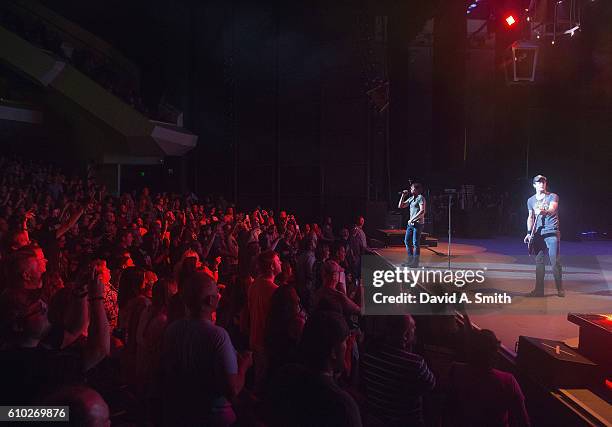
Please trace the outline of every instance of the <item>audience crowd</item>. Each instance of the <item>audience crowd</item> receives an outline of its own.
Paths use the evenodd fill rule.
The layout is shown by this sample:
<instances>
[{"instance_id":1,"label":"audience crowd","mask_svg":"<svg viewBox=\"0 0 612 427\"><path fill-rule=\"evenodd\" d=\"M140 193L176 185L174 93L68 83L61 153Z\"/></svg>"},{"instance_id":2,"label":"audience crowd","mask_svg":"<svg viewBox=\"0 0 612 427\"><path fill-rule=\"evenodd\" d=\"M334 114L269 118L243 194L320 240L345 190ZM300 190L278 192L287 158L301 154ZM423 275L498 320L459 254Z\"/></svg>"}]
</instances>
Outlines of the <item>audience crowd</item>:
<instances>
[{"instance_id":1,"label":"audience crowd","mask_svg":"<svg viewBox=\"0 0 612 427\"><path fill-rule=\"evenodd\" d=\"M361 316L360 257L369 251L362 216L349 227L336 228L330 217L319 224L300 223L297 215L258 208L245 213L230 203L190 195L156 194L148 189L115 197L92 177L69 177L53 166L0 157L0 367L3 383L0 392L0 404L70 405L71 424L89 426L115 425L180 426L414 426L437 425L468 426L529 426L522 390L512 375L494 368L500 342L491 331L473 329L466 314L460 324L454 316Z\"/></svg>"}]
</instances>

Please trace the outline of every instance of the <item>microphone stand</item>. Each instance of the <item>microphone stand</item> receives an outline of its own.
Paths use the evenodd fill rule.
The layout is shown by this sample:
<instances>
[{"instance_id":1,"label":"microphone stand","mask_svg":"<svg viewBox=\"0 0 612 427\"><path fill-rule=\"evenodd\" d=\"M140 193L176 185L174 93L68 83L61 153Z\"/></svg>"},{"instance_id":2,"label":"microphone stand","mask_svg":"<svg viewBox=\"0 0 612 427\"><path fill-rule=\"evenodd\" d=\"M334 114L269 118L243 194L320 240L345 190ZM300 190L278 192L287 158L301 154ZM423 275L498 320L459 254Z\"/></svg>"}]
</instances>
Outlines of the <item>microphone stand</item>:
<instances>
[{"instance_id":1,"label":"microphone stand","mask_svg":"<svg viewBox=\"0 0 612 427\"><path fill-rule=\"evenodd\" d=\"M452 206L452 202L453 194L457 194L455 189L445 189L445 193L448 194L448 245L447 250L448 268L450 271L451 265L451 250L452 222L451 218Z\"/></svg>"},{"instance_id":2,"label":"microphone stand","mask_svg":"<svg viewBox=\"0 0 612 427\"><path fill-rule=\"evenodd\" d=\"M451 235L452 225L451 221L452 193L449 193L448 196L449 196L448 201L448 246L447 250L448 264L448 268L450 271L451 265Z\"/></svg>"}]
</instances>

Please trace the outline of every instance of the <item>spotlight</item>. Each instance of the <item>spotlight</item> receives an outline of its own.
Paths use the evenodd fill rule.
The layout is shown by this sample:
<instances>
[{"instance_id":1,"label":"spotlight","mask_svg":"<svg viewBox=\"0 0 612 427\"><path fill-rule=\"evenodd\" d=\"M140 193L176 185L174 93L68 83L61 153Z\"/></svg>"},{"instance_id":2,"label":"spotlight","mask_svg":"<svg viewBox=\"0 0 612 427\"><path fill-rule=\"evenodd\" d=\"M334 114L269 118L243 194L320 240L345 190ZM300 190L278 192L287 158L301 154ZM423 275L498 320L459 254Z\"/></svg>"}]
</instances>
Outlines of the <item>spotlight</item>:
<instances>
[{"instance_id":1,"label":"spotlight","mask_svg":"<svg viewBox=\"0 0 612 427\"><path fill-rule=\"evenodd\" d=\"M505 18L505 20L508 26L510 27L516 23L516 19L511 15L509 15L509 16Z\"/></svg>"},{"instance_id":2,"label":"spotlight","mask_svg":"<svg viewBox=\"0 0 612 427\"><path fill-rule=\"evenodd\" d=\"M578 24L570 29L564 32L564 34L569 34L570 36L574 36L575 33L580 27Z\"/></svg>"},{"instance_id":3,"label":"spotlight","mask_svg":"<svg viewBox=\"0 0 612 427\"><path fill-rule=\"evenodd\" d=\"M537 65L538 53L539 48L537 43L525 40L514 41L509 51L511 57L504 63L507 82L511 83L534 82Z\"/></svg>"}]
</instances>

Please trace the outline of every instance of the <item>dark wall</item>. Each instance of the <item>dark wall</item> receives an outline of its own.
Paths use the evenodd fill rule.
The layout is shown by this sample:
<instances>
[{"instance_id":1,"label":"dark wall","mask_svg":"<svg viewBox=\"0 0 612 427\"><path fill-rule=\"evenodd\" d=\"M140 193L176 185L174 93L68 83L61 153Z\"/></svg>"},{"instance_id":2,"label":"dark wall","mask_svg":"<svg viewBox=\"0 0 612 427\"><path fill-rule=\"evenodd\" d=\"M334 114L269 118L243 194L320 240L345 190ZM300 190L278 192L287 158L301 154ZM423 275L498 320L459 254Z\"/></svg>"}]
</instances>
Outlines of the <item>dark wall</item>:
<instances>
[{"instance_id":1,"label":"dark wall","mask_svg":"<svg viewBox=\"0 0 612 427\"><path fill-rule=\"evenodd\" d=\"M51 5L114 44L141 65L146 96L153 106L161 96L185 111L185 124L200 136L200 146L183 161L186 171L182 176L185 185L201 192L217 191L236 198L247 207L258 203L300 210L309 219L340 210L347 219L367 209L369 200L391 197L410 177L441 185L468 183L530 189L527 178L541 172L549 176L555 188L576 211L577 221L595 222L594 212L609 208L610 114L612 107L612 54L609 20L611 6L596 1L584 10L582 31L566 45L542 46L537 85L526 87L506 86L496 58L484 58L478 76L464 74L474 65L465 46L465 16L463 2L417 1L395 2L388 1L280 2L213 1L89 2L85 5L73 0L58 0ZM390 82L390 108L382 115L373 114L365 92L371 88L367 43L363 44L362 20L372 22L376 16L388 16L388 78ZM409 43L432 16L437 24L433 50L414 50ZM467 160L463 162L463 139L467 128ZM388 140L386 134L386 113L389 119ZM581 203L583 193L589 202Z\"/></svg>"},{"instance_id":2,"label":"dark wall","mask_svg":"<svg viewBox=\"0 0 612 427\"><path fill-rule=\"evenodd\" d=\"M245 207L261 205L301 211L305 219L318 219L323 214L340 210L349 218L365 212L368 181L368 108L358 18L369 13L366 2L286 2L270 0L256 3L243 1L189 2L133 2L129 5L115 8L96 8L97 18L89 16L86 9L72 6L74 2L63 0L56 7L112 43L143 66L143 90L159 86L166 99L185 111L185 125L200 136L199 147L187 157L186 186L205 192L214 191L232 195Z\"/></svg>"}]
</instances>

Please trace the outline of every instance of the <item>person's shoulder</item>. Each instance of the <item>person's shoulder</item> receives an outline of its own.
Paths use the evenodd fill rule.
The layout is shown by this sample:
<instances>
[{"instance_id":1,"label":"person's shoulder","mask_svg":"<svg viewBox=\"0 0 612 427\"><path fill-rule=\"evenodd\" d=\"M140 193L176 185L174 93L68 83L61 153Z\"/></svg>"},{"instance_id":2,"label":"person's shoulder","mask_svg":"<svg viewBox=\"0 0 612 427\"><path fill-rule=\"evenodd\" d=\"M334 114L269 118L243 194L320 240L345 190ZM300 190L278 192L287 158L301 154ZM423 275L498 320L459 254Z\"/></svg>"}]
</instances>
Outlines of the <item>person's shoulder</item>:
<instances>
[{"instance_id":1,"label":"person's shoulder","mask_svg":"<svg viewBox=\"0 0 612 427\"><path fill-rule=\"evenodd\" d=\"M523 394L520 386L515 376L511 373L495 369L493 369L492 372L497 379L509 393L521 396Z\"/></svg>"},{"instance_id":2,"label":"person's shoulder","mask_svg":"<svg viewBox=\"0 0 612 427\"><path fill-rule=\"evenodd\" d=\"M257 277L250 285L248 288L248 292L249 294L253 294L260 291L259 290L264 286L264 281L261 277Z\"/></svg>"},{"instance_id":3,"label":"person's shoulder","mask_svg":"<svg viewBox=\"0 0 612 427\"><path fill-rule=\"evenodd\" d=\"M180 331L189 328L189 323L190 323L189 319L181 318L183 319L178 319L174 321L169 324L166 330L165 335L170 336L177 334Z\"/></svg>"},{"instance_id":4,"label":"person's shoulder","mask_svg":"<svg viewBox=\"0 0 612 427\"><path fill-rule=\"evenodd\" d=\"M548 194L548 197L554 201L560 200L559 199L559 198L558 194L554 193L553 194L552 192Z\"/></svg>"},{"instance_id":5,"label":"person's shoulder","mask_svg":"<svg viewBox=\"0 0 612 427\"><path fill-rule=\"evenodd\" d=\"M325 287L321 287L318 292L319 292L322 297L331 297L340 298L344 296L344 294L340 291L336 289Z\"/></svg>"},{"instance_id":6,"label":"person's shoulder","mask_svg":"<svg viewBox=\"0 0 612 427\"><path fill-rule=\"evenodd\" d=\"M274 282L274 281L264 278L257 278L251 287L252 288L259 289L257 290L266 292L265 291L275 290L279 287Z\"/></svg>"},{"instance_id":7,"label":"person's shoulder","mask_svg":"<svg viewBox=\"0 0 612 427\"><path fill-rule=\"evenodd\" d=\"M279 287L274 281L268 281L268 286L267 288L270 293L274 293Z\"/></svg>"},{"instance_id":8,"label":"person's shoulder","mask_svg":"<svg viewBox=\"0 0 612 427\"><path fill-rule=\"evenodd\" d=\"M496 369L492 369L491 371L494 376L501 382L505 384L512 384L516 383L516 380L513 374L508 372Z\"/></svg>"},{"instance_id":9,"label":"person's shoulder","mask_svg":"<svg viewBox=\"0 0 612 427\"><path fill-rule=\"evenodd\" d=\"M397 349L397 355L405 360L405 362L409 363L413 365L413 367L417 367L421 368L426 365L424 357L418 354L405 350Z\"/></svg>"},{"instance_id":10,"label":"person's shoulder","mask_svg":"<svg viewBox=\"0 0 612 427\"><path fill-rule=\"evenodd\" d=\"M223 328L214 324L215 323L206 321L202 323L202 328L211 336L217 341L221 343L225 343L227 342L231 343L231 340L227 331Z\"/></svg>"},{"instance_id":11,"label":"person's shoulder","mask_svg":"<svg viewBox=\"0 0 612 427\"><path fill-rule=\"evenodd\" d=\"M413 367L425 365L425 359L420 355L388 344L384 344L378 348L372 349L371 353L375 354L379 357L384 357L391 358L397 361L400 361L405 364L409 364Z\"/></svg>"},{"instance_id":12,"label":"person's shoulder","mask_svg":"<svg viewBox=\"0 0 612 427\"><path fill-rule=\"evenodd\" d=\"M144 309L152 305L152 303L150 299L143 295L139 295L138 297L134 299L135 304L135 308L136 308L140 310Z\"/></svg>"},{"instance_id":13,"label":"person's shoulder","mask_svg":"<svg viewBox=\"0 0 612 427\"><path fill-rule=\"evenodd\" d=\"M534 205L536 200L536 196L535 194L531 196L527 199L527 205L530 206Z\"/></svg>"},{"instance_id":14,"label":"person's shoulder","mask_svg":"<svg viewBox=\"0 0 612 427\"><path fill-rule=\"evenodd\" d=\"M154 329L158 329L165 328L168 323L168 318L167 314L161 313L157 315L151 320L150 328Z\"/></svg>"},{"instance_id":15,"label":"person's shoulder","mask_svg":"<svg viewBox=\"0 0 612 427\"><path fill-rule=\"evenodd\" d=\"M347 426L356 426L361 425L361 418L359 408L354 398L349 393L338 386L332 379L325 378L320 382L326 390L321 394L327 401L337 408L339 418L337 421Z\"/></svg>"},{"instance_id":16,"label":"person's shoulder","mask_svg":"<svg viewBox=\"0 0 612 427\"><path fill-rule=\"evenodd\" d=\"M64 341L64 337L66 333L65 329L60 325L55 323L51 323L51 326L39 344L39 348L51 350L57 350L61 348Z\"/></svg>"}]
</instances>

